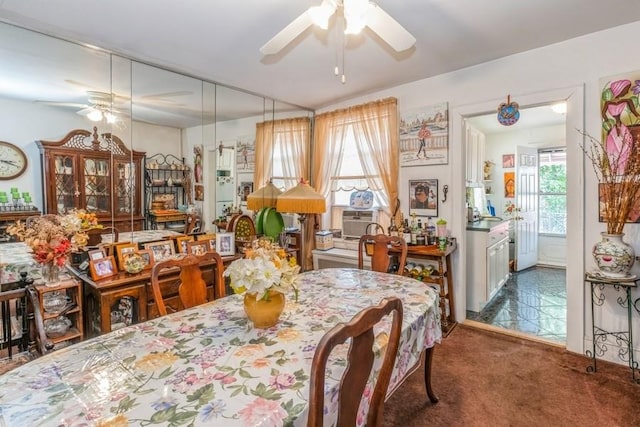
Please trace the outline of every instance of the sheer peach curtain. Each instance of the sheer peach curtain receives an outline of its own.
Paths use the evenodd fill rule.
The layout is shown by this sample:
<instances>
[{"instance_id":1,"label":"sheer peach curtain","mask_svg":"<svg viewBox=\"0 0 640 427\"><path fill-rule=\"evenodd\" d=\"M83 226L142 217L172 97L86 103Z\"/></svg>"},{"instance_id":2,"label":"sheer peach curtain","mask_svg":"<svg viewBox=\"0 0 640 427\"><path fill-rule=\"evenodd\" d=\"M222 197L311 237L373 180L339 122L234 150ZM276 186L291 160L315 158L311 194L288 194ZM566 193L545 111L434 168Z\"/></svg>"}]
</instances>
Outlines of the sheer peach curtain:
<instances>
[{"instance_id":1,"label":"sheer peach curtain","mask_svg":"<svg viewBox=\"0 0 640 427\"><path fill-rule=\"evenodd\" d=\"M328 198L332 189L331 177L338 175L343 160L341 155L347 128L352 127L359 153L365 151L372 155L361 156L363 168L369 188L384 188L382 197L384 206L390 209L398 195L399 163L399 144L397 98L388 98L382 100L317 115L315 119L314 140L313 180L316 190ZM386 211L387 218L391 213Z\"/></svg>"},{"instance_id":2,"label":"sheer peach curtain","mask_svg":"<svg viewBox=\"0 0 640 427\"><path fill-rule=\"evenodd\" d=\"M254 185L256 189L265 185L274 175L274 169L283 175L278 177L284 179L284 184L286 188L294 187L299 179L308 175L309 163L310 120L307 116L296 118L262 122L256 124L256 157L254 173ZM279 163L274 165L274 158Z\"/></svg>"}]
</instances>

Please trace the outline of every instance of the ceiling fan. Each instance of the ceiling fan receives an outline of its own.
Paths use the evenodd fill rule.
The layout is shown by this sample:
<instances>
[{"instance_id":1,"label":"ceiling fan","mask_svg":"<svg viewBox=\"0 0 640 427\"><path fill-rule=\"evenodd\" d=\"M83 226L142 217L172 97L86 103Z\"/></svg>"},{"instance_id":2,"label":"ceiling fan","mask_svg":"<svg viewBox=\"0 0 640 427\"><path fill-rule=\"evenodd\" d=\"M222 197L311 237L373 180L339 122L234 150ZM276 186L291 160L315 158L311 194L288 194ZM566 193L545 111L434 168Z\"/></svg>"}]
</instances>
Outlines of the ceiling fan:
<instances>
[{"instance_id":1,"label":"ceiling fan","mask_svg":"<svg viewBox=\"0 0 640 427\"><path fill-rule=\"evenodd\" d=\"M345 34L358 34L364 27L368 27L391 47L398 52L411 48L417 40L394 19L376 4L368 0L322 0L321 5L311 7L289 24L259 49L263 55L271 55L277 53L294 40L303 32L312 25L317 25L324 30L328 28L330 18L337 12L341 13L346 21Z\"/></svg>"},{"instance_id":2,"label":"ceiling fan","mask_svg":"<svg viewBox=\"0 0 640 427\"><path fill-rule=\"evenodd\" d=\"M104 119L109 123L116 123L118 111L114 108L113 103L115 95L105 92L91 90L87 90L87 103L60 102L54 101L35 101L38 103L60 107L67 107L80 109L75 113L85 116L92 121L99 121Z\"/></svg>"}]
</instances>

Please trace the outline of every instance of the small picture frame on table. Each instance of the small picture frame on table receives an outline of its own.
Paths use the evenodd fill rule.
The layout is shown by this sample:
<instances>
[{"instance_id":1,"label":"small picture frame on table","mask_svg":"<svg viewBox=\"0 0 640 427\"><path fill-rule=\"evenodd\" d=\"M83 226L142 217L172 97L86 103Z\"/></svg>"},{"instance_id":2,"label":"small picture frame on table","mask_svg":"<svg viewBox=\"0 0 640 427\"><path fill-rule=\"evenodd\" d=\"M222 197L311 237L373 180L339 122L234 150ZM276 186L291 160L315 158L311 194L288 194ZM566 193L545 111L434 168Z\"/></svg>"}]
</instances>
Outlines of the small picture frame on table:
<instances>
[{"instance_id":1,"label":"small picture frame on table","mask_svg":"<svg viewBox=\"0 0 640 427\"><path fill-rule=\"evenodd\" d=\"M409 214L412 215L431 217L438 217L438 179L423 179L421 180L409 180L409 193L410 205Z\"/></svg>"},{"instance_id":2,"label":"small picture frame on table","mask_svg":"<svg viewBox=\"0 0 640 427\"><path fill-rule=\"evenodd\" d=\"M209 241L205 240L200 240L196 241L191 241L187 242L187 253L199 256L206 254L210 249L209 245Z\"/></svg>"},{"instance_id":3,"label":"small picture frame on table","mask_svg":"<svg viewBox=\"0 0 640 427\"><path fill-rule=\"evenodd\" d=\"M216 233L209 233L207 234L196 235L196 240L199 241L208 241L210 250L215 250Z\"/></svg>"},{"instance_id":4,"label":"small picture frame on table","mask_svg":"<svg viewBox=\"0 0 640 427\"><path fill-rule=\"evenodd\" d=\"M160 241L146 243L144 244L144 248L150 250L153 256L154 264L159 262L171 258L175 253L174 244L173 240L164 240Z\"/></svg>"},{"instance_id":5,"label":"small picture frame on table","mask_svg":"<svg viewBox=\"0 0 640 427\"><path fill-rule=\"evenodd\" d=\"M177 236L179 237L175 237L176 254L177 253L181 253L186 254L188 251L187 244L194 241L194 237L192 236Z\"/></svg>"},{"instance_id":6,"label":"small picture frame on table","mask_svg":"<svg viewBox=\"0 0 640 427\"><path fill-rule=\"evenodd\" d=\"M90 261L95 260L103 259L107 256L106 252L104 248L98 248L100 249L96 249L88 251L88 257Z\"/></svg>"},{"instance_id":7,"label":"small picture frame on table","mask_svg":"<svg viewBox=\"0 0 640 427\"><path fill-rule=\"evenodd\" d=\"M138 250L137 244L131 243L126 243L124 244L120 244L116 246L116 254L118 265L121 270L124 270L124 261L127 255L132 254Z\"/></svg>"},{"instance_id":8,"label":"small picture frame on table","mask_svg":"<svg viewBox=\"0 0 640 427\"><path fill-rule=\"evenodd\" d=\"M148 249L144 249L142 250L138 250L137 252L145 261L145 265L142 271L146 270L151 269L154 263L154 259L152 251Z\"/></svg>"},{"instance_id":9,"label":"small picture frame on table","mask_svg":"<svg viewBox=\"0 0 640 427\"><path fill-rule=\"evenodd\" d=\"M235 254L235 234L231 232L220 232L216 234L216 243L215 250L222 256L229 256Z\"/></svg>"},{"instance_id":10,"label":"small picture frame on table","mask_svg":"<svg viewBox=\"0 0 640 427\"><path fill-rule=\"evenodd\" d=\"M109 256L104 258L90 261L90 270L91 276L93 280L101 280L118 274L118 271L116 265L114 256Z\"/></svg>"}]
</instances>

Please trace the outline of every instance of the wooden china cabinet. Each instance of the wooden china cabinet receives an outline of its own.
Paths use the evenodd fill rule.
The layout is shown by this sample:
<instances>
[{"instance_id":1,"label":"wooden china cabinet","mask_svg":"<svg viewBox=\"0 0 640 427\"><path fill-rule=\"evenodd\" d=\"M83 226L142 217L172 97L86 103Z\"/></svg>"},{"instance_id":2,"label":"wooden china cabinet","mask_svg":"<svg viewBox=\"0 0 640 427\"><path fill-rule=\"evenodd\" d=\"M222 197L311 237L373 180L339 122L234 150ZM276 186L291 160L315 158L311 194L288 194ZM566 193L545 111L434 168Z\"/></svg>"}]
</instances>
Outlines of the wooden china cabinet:
<instances>
[{"instance_id":1,"label":"wooden china cabinet","mask_svg":"<svg viewBox=\"0 0 640 427\"><path fill-rule=\"evenodd\" d=\"M43 194L45 214L63 214L72 209L82 209L96 214L101 224L112 224L120 231L143 230L144 218L142 211L142 190L141 177L145 153L129 150L118 137L110 133L98 134L96 126L92 132L81 129L71 131L60 141L37 141L41 154L43 174Z\"/></svg>"}]
</instances>

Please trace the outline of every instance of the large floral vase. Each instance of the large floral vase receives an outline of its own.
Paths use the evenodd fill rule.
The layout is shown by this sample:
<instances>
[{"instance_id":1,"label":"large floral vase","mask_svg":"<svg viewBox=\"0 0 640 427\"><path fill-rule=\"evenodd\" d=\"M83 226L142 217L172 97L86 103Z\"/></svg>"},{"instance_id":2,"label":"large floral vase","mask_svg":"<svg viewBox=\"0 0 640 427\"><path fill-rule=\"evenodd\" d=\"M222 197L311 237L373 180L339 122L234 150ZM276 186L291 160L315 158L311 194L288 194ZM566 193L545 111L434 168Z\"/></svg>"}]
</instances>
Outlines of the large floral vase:
<instances>
[{"instance_id":1,"label":"large floral vase","mask_svg":"<svg viewBox=\"0 0 640 427\"><path fill-rule=\"evenodd\" d=\"M635 253L634 248L623 241L624 233L618 234L610 234L602 232L602 240L594 245L592 252L600 273L605 277L616 278L625 278L630 277L630 271L635 260Z\"/></svg>"},{"instance_id":2,"label":"large floral vase","mask_svg":"<svg viewBox=\"0 0 640 427\"><path fill-rule=\"evenodd\" d=\"M244 309L247 316L253 323L256 328L265 329L273 326L277 324L285 305L285 298L283 294L277 291L269 290L266 297L257 299L257 294L244 294Z\"/></svg>"}]
</instances>

